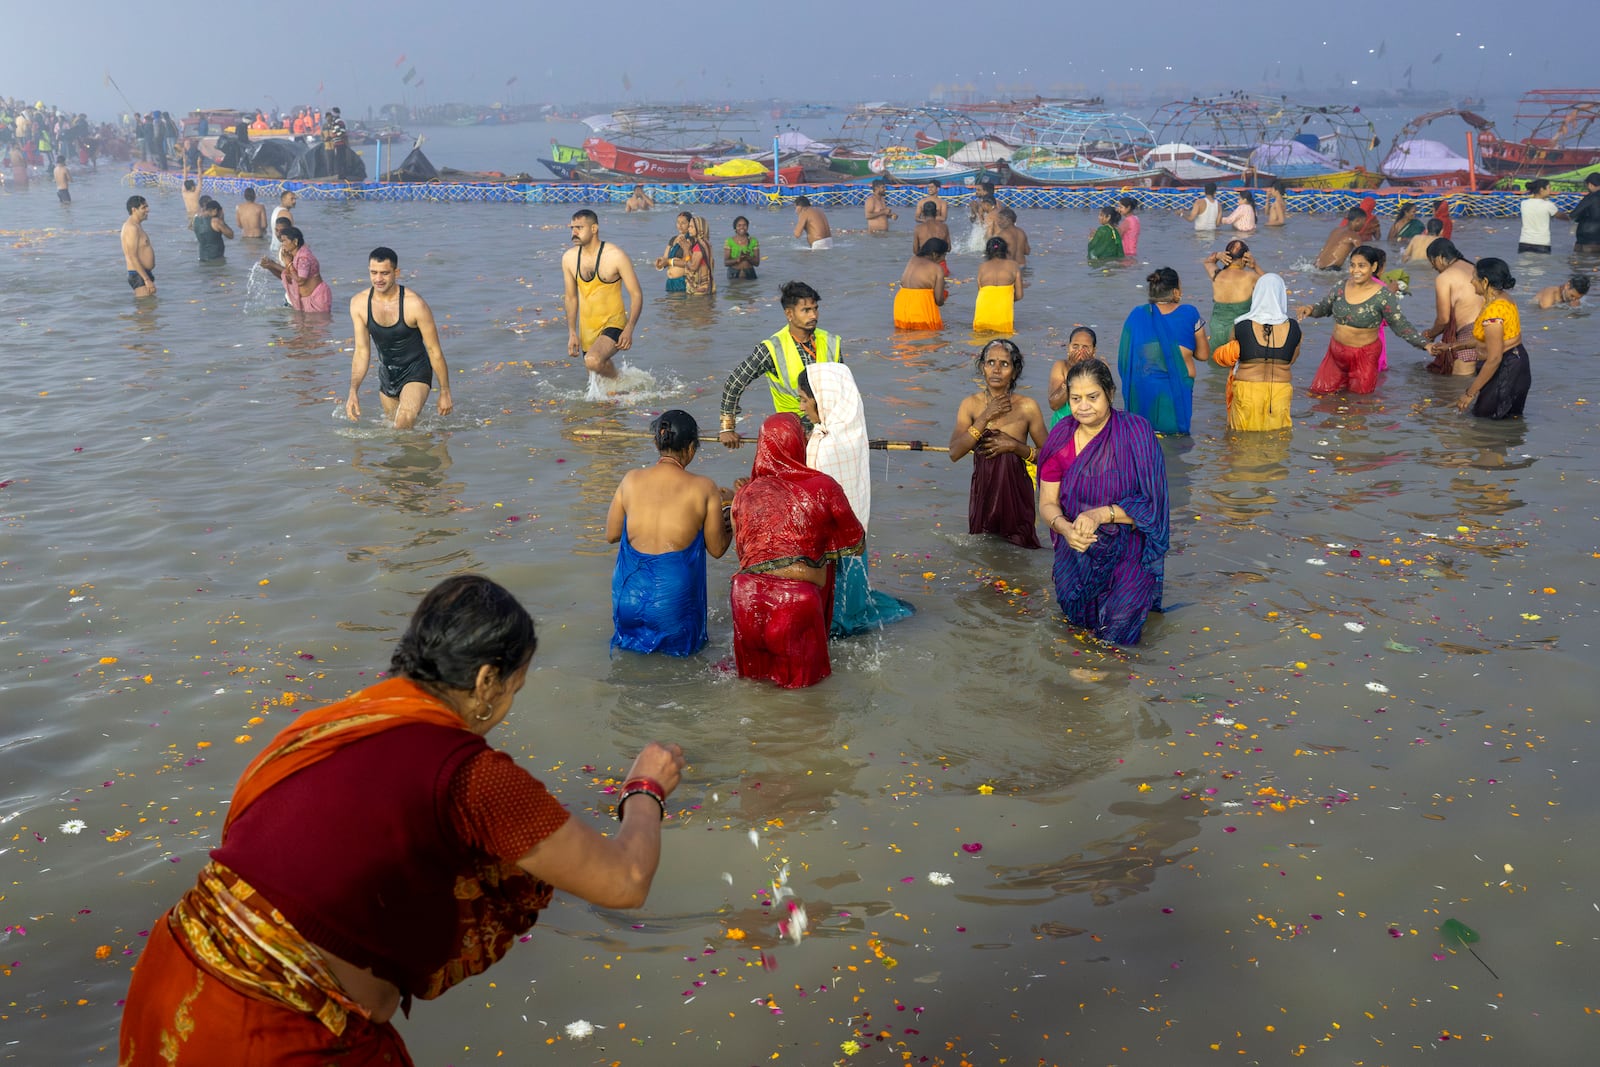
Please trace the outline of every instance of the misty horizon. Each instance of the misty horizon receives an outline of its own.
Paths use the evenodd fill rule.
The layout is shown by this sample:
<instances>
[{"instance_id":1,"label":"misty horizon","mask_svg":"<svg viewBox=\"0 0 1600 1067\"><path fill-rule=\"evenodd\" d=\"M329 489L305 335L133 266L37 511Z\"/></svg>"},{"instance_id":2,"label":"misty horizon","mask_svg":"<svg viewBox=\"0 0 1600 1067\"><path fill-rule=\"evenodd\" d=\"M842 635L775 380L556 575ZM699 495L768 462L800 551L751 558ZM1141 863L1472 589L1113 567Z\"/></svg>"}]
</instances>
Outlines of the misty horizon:
<instances>
[{"instance_id":1,"label":"misty horizon","mask_svg":"<svg viewBox=\"0 0 1600 1067\"><path fill-rule=\"evenodd\" d=\"M455 103L517 107L549 104L565 110L651 104L812 102L846 106L876 99L894 103L1081 96L1148 102L1232 91L1286 93L1299 102L1338 104L1393 90L1514 98L1531 87L1567 88L1593 80L1577 35L1554 34L1546 24L1517 22L1482 33L1472 4L1434 7L1460 26L1425 38L1348 23L1294 38L1275 28L1221 19L1157 24L1162 40L1141 31L1100 41L1085 19L1061 11L1036 14L1004 40L1005 69L970 46L937 61L908 34L909 20L885 20L879 33L865 29L859 6L824 0L772 40L746 7L715 0L689 18L616 8L630 34L595 24L589 10L492 5L472 18L439 19L438 9L400 0L374 12L329 8L309 18L250 20L264 40L286 33L289 46L254 64L239 62L236 24L200 34L191 20L155 9L113 33L72 39L70 47L17 48L0 93L107 120L134 111L164 110L182 115L201 107L289 110L296 106L339 107L353 119L394 103L410 109ZM1006 24L971 6L937 0L918 7L915 18L960 40L975 25L1001 36ZM9 16L14 41L61 41L59 14L29 6ZM685 29L686 47L675 52L662 49L663 20ZM794 32L815 40L815 56L788 55Z\"/></svg>"}]
</instances>

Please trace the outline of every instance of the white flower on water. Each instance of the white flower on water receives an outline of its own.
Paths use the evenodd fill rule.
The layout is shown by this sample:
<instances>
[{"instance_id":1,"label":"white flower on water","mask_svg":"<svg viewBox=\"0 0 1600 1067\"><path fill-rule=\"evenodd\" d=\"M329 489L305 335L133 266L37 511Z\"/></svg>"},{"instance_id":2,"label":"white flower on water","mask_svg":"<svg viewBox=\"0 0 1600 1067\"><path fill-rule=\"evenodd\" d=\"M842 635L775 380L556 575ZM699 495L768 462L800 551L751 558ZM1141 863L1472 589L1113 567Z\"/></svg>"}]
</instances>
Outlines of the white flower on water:
<instances>
[{"instance_id":1,"label":"white flower on water","mask_svg":"<svg viewBox=\"0 0 1600 1067\"><path fill-rule=\"evenodd\" d=\"M1390 693L1390 688L1380 682L1368 682L1365 687L1370 691L1377 693Z\"/></svg>"},{"instance_id":2,"label":"white flower on water","mask_svg":"<svg viewBox=\"0 0 1600 1067\"><path fill-rule=\"evenodd\" d=\"M1313 566L1326 566L1326 561L1319 558L1307 558L1306 563Z\"/></svg>"},{"instance_id":3,"label":"white flower on water","mask_svg":"<svg viewBox=\"0 0 1600 1067\"><path fill-rule=\"evenodd\" d=\"M753 847L759 848L760 844L759 835L755 829L750 829L748 833L749 840Z\"/></svg>"},{"instance_id":4,"label":"white flower on water","mask_svg":"<svg viewBox=\"0 0 1600 1067\"><path fill-rule=\"evenodd\" d=\"M1362 624L1355 622L1344 622L1344 628L1355 633L1360 633L1364 631L1366 627Z\"/></svg>"},{"instance_id":5,"label":"white flower on water","mask_svg":"<svg viewBox=\"0 0 1600 1067\"><path fill-rule=\"evenodd\" d=\"M86 827L86 823L82 820L74 819L66 822L60 825L59 829L61 833L75 835L81 833Z\"/></svg>"},{"instance_id":6,"label":"white flower on water","mask_svg":"<svg viewBox=\"0 0 1600 1067\"><path fill-rule=\"evenodd\" d=\"M947 873L935 872L929 872L927 879L931 884L939 886L948 886L953 884L954 880L952 876Z\"/></svg>"},{"instance_id":7,"label":"white flower on water","mask_svg":"<svg viewBox=\"0 0 1600 1067\"><path fill-rule=\"evenodd\" d=\"M593 1024L584 1020L579 1020L568 1024L565 1029L566 1036L573 1040L586 1040L594 1034L595 1028Z\"/></svg>"}]
</instances>

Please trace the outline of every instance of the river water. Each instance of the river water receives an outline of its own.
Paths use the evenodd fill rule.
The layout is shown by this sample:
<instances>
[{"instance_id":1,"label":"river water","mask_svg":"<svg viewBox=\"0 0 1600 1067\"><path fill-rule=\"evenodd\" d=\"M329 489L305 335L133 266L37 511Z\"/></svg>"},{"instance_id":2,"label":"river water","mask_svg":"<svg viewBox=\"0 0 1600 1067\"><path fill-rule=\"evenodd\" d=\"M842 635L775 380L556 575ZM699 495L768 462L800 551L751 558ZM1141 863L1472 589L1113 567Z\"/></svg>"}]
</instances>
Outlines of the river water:
<instances>
[{"instance_id":1,"label":"river water","mask_svg":"<svg viewBox=\"0 0 1600 1067\"><path fill-rule=\"evenodd\" d=\"M512 718L492 736L585 817L604 820L604 785L648 738L680 741L692 759L648 907L622 915L559 897L525 943L492 971L400 1023L419 1064L795 1063L869 1063L1262 1063L1399 1064L1444 1051L1455 1063L1564 1062L1593 1021L1597 801L1585 753L1594 736L1596 523L1595 330L1587 311L1524 312L1535 379L1526 422L1488 424L1455 413L1462 380L1434 378L1401 342L1375 397L1295 398L1292 435L1229 436L1215 369L1201 370L1193 438L1167 440L1174 527L1166 599L1139 648L1114 653L1069 631L1053 602L1047 555L964 534L968 469L933 453L874 453L873 583L916 604L917 616L880 634L835 644L833 677L811 691L783 692L730 675L729 559L712 563L711 647L689 661L611 656L605 505L623 471L653 459L643 439L577 439L581 427L641 431L662 407L683 406L713 431L723 376L782 321L775 291L789 277L813 283L866 395L872 435L944 442L972 378L973 255L959 255L942 335L895 335L890 289L909 251L906 219L889 240L842 232L830 254L798 249L789 211L748 212L767 258L757 283L726 284L711 302L666 297L647 262L666 242L673 213L603 214L603 232L639 264L648 302L632 354L638 391L596 403L566 350L558 268L570 209L521 205L301 203L295 214L340 302L364 287L366 251L386 243L439 317L458 410L402 433L382 427L370 378L359 426L343 419L350 323L299 320L251 263L261 242L233 242L226 265L198 265L177 196L149 190L160 297L136 304L124 287L116 237L129 187L104 168L63 209L44 184L0 193L0 303L8 368L0 494L0 1061L23 1064L114 1064L119 1002L150 925L189 884L216 838L237 773L296 712L371 683L420 594L447 574L481 570L513 588L539 619L541 648ZM1097 326L1107 357L1151 267L1175 265L1204 313L1211 303L1198 261L1215 246L1172 215L1147 215L1139 263L1100 271L1086 266L1087 212L1023 212L1037 253L1018 319L1026 391L1041 400L1048 368L1075 322ZM1333 220L1300 216L1249 242L1301 299L1327 283L1302 271ZM1516 257L1514 222L1465 220L1457 244L1511 260L1521 302L1571 269L1565 258ZM779 940L771 884L783 871L811 926L800 945ZM708 446L695 467L729 485L752 457ZM1330 330L1310 323L1297 380L1307 383ZM1440 929L1451 918L1479 932L1476 960ZM1424 267L1406 310L1427 323L1432 287ZM707 210L719 242L734 212Z\"/></svg>"}]
</instances>

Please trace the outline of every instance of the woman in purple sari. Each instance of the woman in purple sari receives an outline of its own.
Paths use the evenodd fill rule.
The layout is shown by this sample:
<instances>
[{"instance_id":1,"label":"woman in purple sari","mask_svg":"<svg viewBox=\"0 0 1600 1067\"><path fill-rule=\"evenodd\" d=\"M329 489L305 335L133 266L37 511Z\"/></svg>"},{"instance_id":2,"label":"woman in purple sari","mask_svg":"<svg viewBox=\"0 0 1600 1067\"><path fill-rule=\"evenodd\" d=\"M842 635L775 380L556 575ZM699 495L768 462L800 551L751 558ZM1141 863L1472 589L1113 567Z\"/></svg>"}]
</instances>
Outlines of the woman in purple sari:
<instances>
[{"instance_id":1,"label":"woman in purple sari","mask_svg":"<svg viewBox=\"0 0 1600 1067\"><path fill-rule=\"evenodd\" d=\"M1145 418L1111 408L1115 387L1110 368L1099 359L1074 364L1068 371L1067 390L1071 414L1056 424L1046 441L1039 470L1040 514L1050 529L1054 551L1053 577L1059 602L1069 621L1092 631L1098 638L1121 645L1138 644L1148 612L1161 609L1164 558L1169 546L1170 523L1165 465L1161 445Z\"/></svg>"}]
</instances>

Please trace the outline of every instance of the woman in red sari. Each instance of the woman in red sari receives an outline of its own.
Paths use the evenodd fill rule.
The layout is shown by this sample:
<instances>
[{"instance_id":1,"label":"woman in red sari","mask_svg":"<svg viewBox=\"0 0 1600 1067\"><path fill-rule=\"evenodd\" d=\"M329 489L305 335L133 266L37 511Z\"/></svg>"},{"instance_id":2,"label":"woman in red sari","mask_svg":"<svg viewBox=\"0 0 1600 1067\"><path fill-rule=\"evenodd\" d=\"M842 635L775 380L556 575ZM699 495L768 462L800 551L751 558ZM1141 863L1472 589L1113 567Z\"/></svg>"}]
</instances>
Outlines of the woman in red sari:
<instances>
[{"instance_id":1,"label":"woman in red sari","mask_svg":"<svg viewBox=\"0 0 1600 1067\"><path fill-rule=\"evenodd\" d=\"M390 662L391 677L342 701L301 715L246 769L233 796L220 844L190 890L157 922L136 968L122 1019L120 1065L271 1067L283 1064L408 1065L412 1062L390 1017L417 997L429 999L498 961L559 888L607 908L642 905L658 864L665 799L678 784L684 760L679 746L650 743L635 761L616 805L622 829L606 838L569 812L529 773L483 737L508 715L537 644L532 619L510 593L487 579L466 574L441 583L424 597Z\"/></svg>"},{"instance_id":2,"label":"woman in red sari","mask_svg":"<svg viewBox=\"0 0 1600 1067\"><path fill-rule=\"evenodd\" d=\"M864 551L865 534L837 480L806 465L806 435L798 416L780 412L762 424L750 480L737 490L731 506L735 546L741 570L733 577L731 594L735 655L739 676L768 680L788 689L817 684L831 673L827 644L833 601L833 561Z\"/></svg>"}]
</instances>

